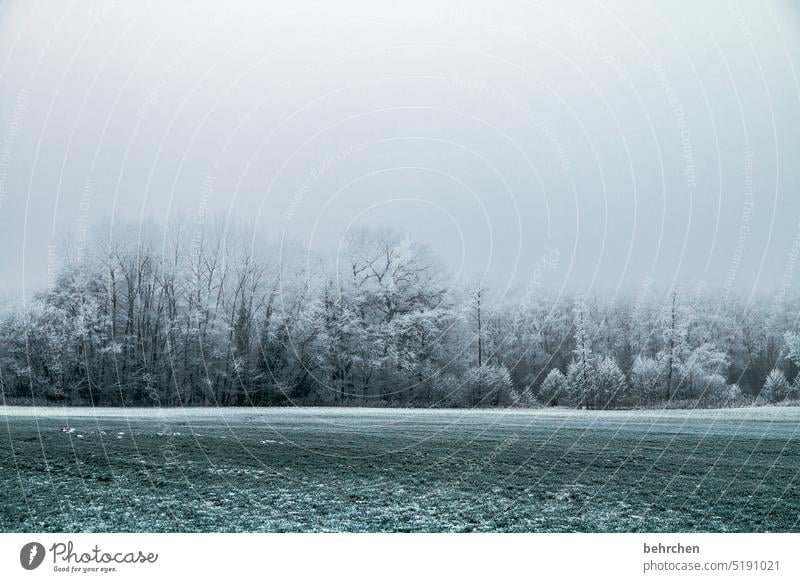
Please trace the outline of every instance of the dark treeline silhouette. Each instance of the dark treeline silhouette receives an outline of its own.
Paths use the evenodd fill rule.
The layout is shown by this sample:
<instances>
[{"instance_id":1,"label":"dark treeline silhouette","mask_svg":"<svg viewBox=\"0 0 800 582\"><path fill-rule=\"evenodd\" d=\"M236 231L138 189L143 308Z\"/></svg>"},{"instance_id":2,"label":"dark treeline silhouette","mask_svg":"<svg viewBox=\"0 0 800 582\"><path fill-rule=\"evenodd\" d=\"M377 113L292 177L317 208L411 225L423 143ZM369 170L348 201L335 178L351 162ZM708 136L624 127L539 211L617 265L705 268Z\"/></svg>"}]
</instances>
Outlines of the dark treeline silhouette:
<instances>
[{"instance_id":1,"label":"dark treeline silhouette","mask_svg":"<svg viewBox=\"0 0 800 582\"><path fill-rule=\"evenodd\" d=\"M486 287L453 287L428 249L392 232L363 230L352 233L333 257L316 256L293 245L270 242L244 228L234 232L222 225L182 224L176 221L167 227L119 225L70 248L52 285L22 308L7 307L0 321L0 383L5 403L150 406L277 405L426 406L567 406L591 408L734 406L753 403L790 403L799 397L800 337L794 331L799 305L781 296L749 304L701 290L670 293L656 301L645 288L634 298L607 300L548 296L535 288L498 301Z\"/></svg>"}]
</instances>

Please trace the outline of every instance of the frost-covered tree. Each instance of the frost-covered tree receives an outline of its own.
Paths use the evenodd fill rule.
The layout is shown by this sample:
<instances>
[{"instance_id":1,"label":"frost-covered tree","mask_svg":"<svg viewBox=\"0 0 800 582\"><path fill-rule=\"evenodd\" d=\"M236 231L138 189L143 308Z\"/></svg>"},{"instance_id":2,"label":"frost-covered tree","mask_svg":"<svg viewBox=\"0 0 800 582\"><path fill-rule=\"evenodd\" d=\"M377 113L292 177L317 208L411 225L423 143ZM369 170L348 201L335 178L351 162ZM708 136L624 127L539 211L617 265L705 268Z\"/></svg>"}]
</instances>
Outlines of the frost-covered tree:
<instances>
[{"instance_id":1,"label":"frost-covered tree","mask_svg":"<svg viewBox=\"0 0 800 582\"><path fill-rule=\"evenodd\" d=\"M780 369L774 368L767 377L765 384L759 396L760 400L770 403L778 403L784 400L791 395L791 386L784 374Z\"/></svg>"},{"instance_id":2,"label":"frost-covered tree","mask_svg":"<svg viewBox=\"0 0 800 582\"><path fill-rule=\"evenodd\" d=\"M479 368L472 368L466 373L463 383L463 391L468 405L478 407L494 405L508 402L512 386L510 374L504 366L485 365Z\"/></svg>"},{"instance_id":3,"label":"frost-covered tree","mask_svg":"<svg viewBox=\"0 0 800 582\"><path fill-rule=\"evenodd\" d=\"M669 400L674 397L680 380L679 371L686 355L688 328L688 319L685 315L685 311L679 303L677 290L670 294L668 309L662 318L662 331L663 345L657 356L658 364L664 371L664 399Z\"/></svg>"},{"instance_id":4,"label":"frost-covered tree","mask_svg":"<svg viewBox=\"0 0 800 582\"><path fill-rule=\"evenodd\" d=\"M574 333L575 347L573 351L573 359L568 366L566 378L568 394L580 406L590 408L597 408L596 380L595 376L596 368L596 362L587 328L587 309L585 303L580 303L575 306L574 327Z\"/></svg>"},{"instance_id":5,"label":"frost-covered tree","mask_svg":"<svg viewBox=\"0 0 800 582\"><path fill-rule=\"evenodd\" d=\"M727 391L724 404L728 406L739 406L748 403L748 399L738 384L732 384L727 386Z\"/></svg>"},{"instance_id":6,"label":"frost-covered tree","mask_svg":"<svg viewBox=\"0 0 800 582\"><path fill-rule=\"evenodd\" d=\"M716 407L725 405L730 395L730 389L726 382L724 377L719 374L709 374L704 377L699 399L702 405Z\"/></svg>"},{"instance_id":7,"label":"frost-covered tree","mask_svg":"<svg viewBox=\"0 0 800 582\"><path fill-rule=\"evenodd\" d=\"M796 332L786 332L784 337L787 353L787 359L792 363L796 370L800 368L800 334ZM800 395L800 374L796 374L794 380L792 390Z\"/></svg>"},{"instance_id":8,"label":"frost-covered tree","mask_svg":"<svg viewBox=\"0 0 800 582\"><path fill-rule=\"evenodd\" d=\"M703 399L709 387L709 383L714 376L724 377L727 372L729 361L726 354L710 342L706 342L691 350L688 356L680 363L679 372L680 384L673 393L678 398L690 399L697 398Z\"/></svg>"},{"instance_id":9,"label":"frost-covered tree","mask_svg":"<svg viewBox=\"0 0 800 582\"><path fill-rule=\"evenodd\" d=\"M510 403L512 407L521 408L535 408L540 406L540 404L533 392L530 386L525 386L521 391L511 388L510 393Z\"/></svg>"},{"instance_id":10,"label":"frost-covered tree","mask_svg":"<svg viewBox=\"0 0 800 582\"><path fill-rule=\"evenodd\" d=\"M624 401L628 394L626 377L613 357L607 356L598 361L595 373L595 406L602 408L606 408L611 407L618 402Z\"/></svg>"},{"instance_id":11,"label":"frost-covered tree","mask_svg":"<svg viewBox=\"0 0 800 582\"><path fill-rule=\"evenodd\" d=\"M787 350L787 358L791 360L796 366L800 367L800 334L796 332L785 332L784 339Z\"/></svg>"},{"instance_id":12,"label":"frost-covered tree","mask_svg":"<svg viewBox=\"0 0 800 582\"><path fill-rule=\"evenodd\" d=\"M567 395L566 392L567 383L566 378L562 372L557 368L553 368L545 378L539 388L538 397L541 403L548 406L557 406L559 402L564 400Z\"/></svg>"},{"instance_id":13,"label":"frost-covered tree","mask_svg":"<svg viewBox=\"0 0 800 582\"><path fill-rule=\"evenodd\" d=\"M661 367L656 359L640 355L636 359L631 370L631 384L633 393L641 402L650 403L657 401L661 393L662 371Z\"/></svg>"}]
</instances>

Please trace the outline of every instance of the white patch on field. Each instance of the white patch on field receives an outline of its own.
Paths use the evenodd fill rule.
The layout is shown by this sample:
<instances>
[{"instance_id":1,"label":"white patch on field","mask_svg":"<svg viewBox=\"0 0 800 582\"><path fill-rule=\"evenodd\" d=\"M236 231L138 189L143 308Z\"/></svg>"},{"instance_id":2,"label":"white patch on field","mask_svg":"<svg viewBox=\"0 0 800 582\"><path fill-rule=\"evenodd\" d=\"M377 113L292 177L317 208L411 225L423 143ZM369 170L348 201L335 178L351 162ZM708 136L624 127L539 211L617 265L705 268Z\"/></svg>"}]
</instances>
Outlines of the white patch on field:
<instances>
[{"instance_id":1,"label":"white patch on field","mask_svg":"<svg viewBox=\"0 0 800 582\"><path fill-rule=\"evenodd\" d=\"M217 468L208 468L209 473L217 475L230 476L234 477L239 476L266 475L267 471L260 469L238 468L225 468L217 467Z\"/></svg>"}]
</instances>

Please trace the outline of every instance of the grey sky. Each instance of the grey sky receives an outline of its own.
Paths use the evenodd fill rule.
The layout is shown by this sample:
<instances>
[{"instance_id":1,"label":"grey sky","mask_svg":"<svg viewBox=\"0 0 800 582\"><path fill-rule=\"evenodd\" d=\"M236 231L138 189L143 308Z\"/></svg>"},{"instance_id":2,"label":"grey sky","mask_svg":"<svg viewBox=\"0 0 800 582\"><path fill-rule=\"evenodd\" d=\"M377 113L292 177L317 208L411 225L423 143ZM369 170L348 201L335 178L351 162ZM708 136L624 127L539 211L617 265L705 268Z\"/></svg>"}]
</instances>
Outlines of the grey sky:
<instances>
[{"instance_id":1,"label":"grey sky","mask_svg":"<svg viewBox=\"0 0 800 582\"><path fill-rule=\"evenodd\" d=\"M335 249L343 232L354 224L393 226L428 242L461 279L484 273L494 287L540 285L553 289L636 289L645 285L706 284L745 293L798 285L796 239L800 234L800 14L797 2L504 2L502 8L488 2L252 2L3 2L0 12L0 290L12 295L44 286L53 248L64 234L114 214L133 220L178 214L227 213L326 252Z\"/></svg>"}]
</instances>

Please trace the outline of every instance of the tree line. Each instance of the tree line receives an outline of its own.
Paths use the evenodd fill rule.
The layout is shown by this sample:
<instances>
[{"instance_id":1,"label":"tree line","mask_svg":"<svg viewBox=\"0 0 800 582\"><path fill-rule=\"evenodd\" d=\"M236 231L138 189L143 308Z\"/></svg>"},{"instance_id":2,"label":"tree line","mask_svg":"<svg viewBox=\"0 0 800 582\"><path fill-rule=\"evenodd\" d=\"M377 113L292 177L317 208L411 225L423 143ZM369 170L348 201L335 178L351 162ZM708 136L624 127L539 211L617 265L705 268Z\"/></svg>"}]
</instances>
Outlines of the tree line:
<instances>
[{"instance_id":1,"label":"tree line","mask_svg":"<svg viewBox=\"0 0 800 582\"><path fill-rule=\"evenodd\" d=\"M635 297L607 299L546 294L535 288L500 297L482 285L455 285L428 248L392 231L361 229L350 234L335 253L320 256L289 242L269 240L253 229L233 228L225 223L172 223L165 227L118 224L79 244L65 245L65 255L52 285L21 306L7 305L0 318L0 386L5 403L149 406L330 405L351 406L508 407L566 406L593 409L645 407L716 407L766 403L792 403L800 398L800 335L795 331L799 302L786 299L745 302L699 289L652 298L645 288Z\"/></svg>"}]
</instances>

